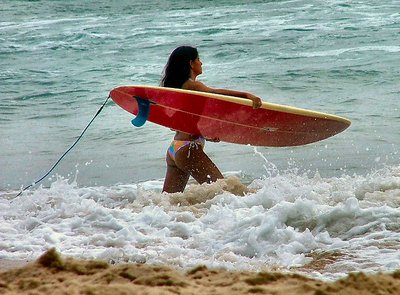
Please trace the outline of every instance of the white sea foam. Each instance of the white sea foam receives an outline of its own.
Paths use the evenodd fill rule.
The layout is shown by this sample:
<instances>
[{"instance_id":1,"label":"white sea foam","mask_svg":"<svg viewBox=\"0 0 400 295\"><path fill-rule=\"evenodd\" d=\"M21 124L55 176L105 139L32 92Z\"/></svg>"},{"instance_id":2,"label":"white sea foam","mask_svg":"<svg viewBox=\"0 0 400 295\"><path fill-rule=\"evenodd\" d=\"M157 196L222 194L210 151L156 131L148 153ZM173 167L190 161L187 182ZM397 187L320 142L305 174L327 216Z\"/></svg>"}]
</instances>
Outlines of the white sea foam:
<instances>
[{"instance_id":1,"label":"white sea foam","mask_svg":"<svg viewBox=\"0 0 400 295\"><path fill-rule=\"evenodd\" d=\"M298 57L317 57L338 56L347 53L358 53L360 52L379 51L391 53L395 53L400 52L400 46L384 46L378 45L376 46L366 46L347 48L334 49L321 51L307 52L305 52L297 54Z\"/></svg>"},{"instance_id":2,"label":"white sea foam","mask_svg":"<svg viewBox=\"0 0 400 295\"><path fill-rule=\"evenodd\" d=\"M153 263L165 263L172 266L187 268L199 264L230 269L259 270L274 267L284 269L307 265L313 252L338 251L346 258L334 262L323 270L307 269L308 273L324 278L334 278L352 270L376 271L400 268L399 255L397 249L400 239L400 211L398 207L400 200L400 166L381 170L367 176L349 176L322 178L318 175L310 176L285 173L253 181L247 191L234 176L210 185L191 185L184 194L160 194L161 182L156 181L130 185L82 188L59 177L49 188L40 188L16 198L2 196L1 201L1 233L0 254L1 258L16 258L33 259L49 247L55 247L65 254L80 257L100 258L115 261L133 261Z\"/></svg>"}]
</instances>

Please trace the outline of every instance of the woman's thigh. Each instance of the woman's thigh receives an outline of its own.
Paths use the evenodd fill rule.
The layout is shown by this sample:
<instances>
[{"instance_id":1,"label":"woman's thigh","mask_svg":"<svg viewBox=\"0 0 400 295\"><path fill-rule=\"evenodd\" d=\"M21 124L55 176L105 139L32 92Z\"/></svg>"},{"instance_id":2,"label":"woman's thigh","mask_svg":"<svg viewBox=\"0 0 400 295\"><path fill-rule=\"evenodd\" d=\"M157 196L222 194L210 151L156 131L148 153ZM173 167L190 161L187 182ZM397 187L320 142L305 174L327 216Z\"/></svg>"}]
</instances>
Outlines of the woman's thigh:
<instances>
[{"instance_id":1,"label":"woman's thigh","mask_svg":"<svg viewBox=\"0 0 400 295\"><path fill-rule=\"evenodd\" d=\"M164 182L163 191L168 193L183 192L189 179L190 174L178 168L174 162L170 157L171 156L167 155L167 170Z\"/></svg>"},{"instance_id":2,"label":"woman's thigh","mask_svg":"<svg viewBox=\"0 0 400 295\"><path fill-rule=\"evenodd\" d=\"M206 183L214 182L218 179L222 179L223 177L221 173L217 167L212 161L204 152L202 148L197 146L188 146L179 150L175 156L175 164L179 169L188 173L198 182L200 183L208 182Z\"/></svg>"}]
</instances>

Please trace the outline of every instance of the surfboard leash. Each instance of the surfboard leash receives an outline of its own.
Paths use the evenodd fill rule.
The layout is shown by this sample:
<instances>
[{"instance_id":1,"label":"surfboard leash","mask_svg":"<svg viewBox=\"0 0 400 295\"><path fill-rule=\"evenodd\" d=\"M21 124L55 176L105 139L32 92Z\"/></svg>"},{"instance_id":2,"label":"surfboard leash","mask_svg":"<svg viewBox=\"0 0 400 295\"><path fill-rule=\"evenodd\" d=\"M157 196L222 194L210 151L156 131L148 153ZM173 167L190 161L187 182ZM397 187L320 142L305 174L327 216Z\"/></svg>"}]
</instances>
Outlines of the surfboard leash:
<instances>
[{"instance_id":1,"label":"surfboard leash","mask_svg":"<svg viewBox=\"0 0 400 295\"><path fill-rule=\"evenodd\" d=\"M79 141L98 115L99 115L110 98L110 96L107 97L107 98L101 106L94 116L83 130L80 135L76 140L62 155L53 165L47 173L37 180L31 184L23 188L16 196L16 197L20 196L23 192L39 183L49 175L56 167L62 160L75 146Z\"/></svg>"}]
</instances>

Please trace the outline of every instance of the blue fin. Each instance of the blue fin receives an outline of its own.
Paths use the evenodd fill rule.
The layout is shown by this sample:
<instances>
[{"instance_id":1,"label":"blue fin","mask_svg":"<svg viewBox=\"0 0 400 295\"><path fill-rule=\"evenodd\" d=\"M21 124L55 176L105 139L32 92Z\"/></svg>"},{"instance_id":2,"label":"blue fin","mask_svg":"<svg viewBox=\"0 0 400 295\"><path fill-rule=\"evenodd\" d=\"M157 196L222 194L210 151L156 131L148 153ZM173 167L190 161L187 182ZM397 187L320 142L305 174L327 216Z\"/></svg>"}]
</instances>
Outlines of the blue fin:
<instances>
[{"instance_id":1,"label":"blue fin","mask_svg":"<svg viewBox=\"0 0 400 295\"><path fill-rule=\"evenodd\" d=\"M147 120L149 115L150 107L150 101L142 98L138 96L134 96L134 97L137 101L139 110L137 115L131 122L134 126L139 127L143 126Z\"/></svg>"}]
</instances>

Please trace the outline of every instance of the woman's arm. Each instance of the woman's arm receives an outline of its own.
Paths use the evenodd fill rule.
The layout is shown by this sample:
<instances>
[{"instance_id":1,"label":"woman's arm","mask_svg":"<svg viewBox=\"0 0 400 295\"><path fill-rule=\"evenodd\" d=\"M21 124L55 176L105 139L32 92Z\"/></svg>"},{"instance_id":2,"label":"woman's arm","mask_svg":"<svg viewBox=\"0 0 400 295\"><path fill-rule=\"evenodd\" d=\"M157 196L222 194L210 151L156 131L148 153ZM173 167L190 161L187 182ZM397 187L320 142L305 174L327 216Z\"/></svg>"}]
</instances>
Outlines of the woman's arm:
<instances>
[{"instance_id":1,"label":"woman's arm","mask_svg":"<svg viewBox=\"0 0 400 295\"><path fill-rule=\"evenodd\" d=\"M250 93L233 90L227 89L221 89L211 88L207 86L203 83L198 81L194 81L188 80L188 81L184 83L183 88L188 90L192 90L206 92L232 96L244 98L252 100L254 109L261 107L262 103L261 99L258 97Z\"/></svg>"}]
</instances>

